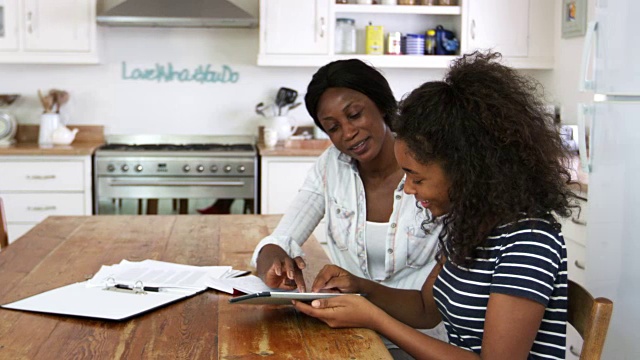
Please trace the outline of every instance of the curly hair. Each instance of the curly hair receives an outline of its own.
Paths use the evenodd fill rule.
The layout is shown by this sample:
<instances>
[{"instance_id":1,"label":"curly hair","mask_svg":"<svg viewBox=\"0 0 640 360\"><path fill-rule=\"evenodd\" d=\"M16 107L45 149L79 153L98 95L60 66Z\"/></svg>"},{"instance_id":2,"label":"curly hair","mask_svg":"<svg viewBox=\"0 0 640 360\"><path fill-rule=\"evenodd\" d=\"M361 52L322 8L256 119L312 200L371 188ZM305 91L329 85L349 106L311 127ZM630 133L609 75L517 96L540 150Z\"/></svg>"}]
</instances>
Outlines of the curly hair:
<instances>
[{"instance_id":1,"label":"curly hair","mask_svg":"<svg viewBox=\"0 0 640 360\"><path fill-rule=\"evenodd\" d=\"M317 117L318 103L323 93L329 88L335 88L339 87L352 89L365 95L374 102L384 117L385 123L391 128L392 123L397 116L398 110L397 102L389 85L385 77L375 68L357 59L342 60L334 61L323 66L314 74L310 83L309 83L305 97L305 103L307 110L317 126L324 131Z\"/></svg>"},{"instance_id":2,"label":"curly hair","mask_svg":"<svg viewBox=\"0 0 640 360\"><path fill-rule=\"evenodd\" d=\"M441 246L438 256L449 255L455 263L469 265L476 254L476 248L484 243L490 232L498 225L507 224L528 216L540 216L552 212L563 217L569 216L572 206L569 199L574 195L567 185L572 180L567 165L568 153L553 122L553 116L547 112L541 99L541 86L535 81L499 63L501 54L475 52L456 60L443 81L428 82L411 92L400 104L400 115L393 125L398 139L405 142L417 162L424 164L435 162L442 166L450 183L449 194L451 208L443 218L444 229L439 238Z\"/></svg>"}]
</instances>

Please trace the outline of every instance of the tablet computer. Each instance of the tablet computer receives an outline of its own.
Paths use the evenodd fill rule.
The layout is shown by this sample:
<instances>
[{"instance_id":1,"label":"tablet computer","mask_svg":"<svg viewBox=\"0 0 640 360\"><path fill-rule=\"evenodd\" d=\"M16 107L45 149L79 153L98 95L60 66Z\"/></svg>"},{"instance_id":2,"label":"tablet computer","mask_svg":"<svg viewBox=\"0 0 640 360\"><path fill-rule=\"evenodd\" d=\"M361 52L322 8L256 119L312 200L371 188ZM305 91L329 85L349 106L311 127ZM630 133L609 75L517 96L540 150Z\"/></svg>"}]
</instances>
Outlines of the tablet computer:
<instances>
[{"instance_id":1,"label":"tablet computer","mask_svg":"<svg viewBox=\"0 0 640 360\"><path fill-rule=\"evenodd\" d=\"M234 297L229 299L229 303L252 304L276 304L280 305L282 304L291 305L291 300L303 301L304 302L310 302L316 299L328 298L345 295L360 295L358 294L334 293L308 293L288 292L267 291L263 292L253 293Z\"/></svg>"}]
</instances>

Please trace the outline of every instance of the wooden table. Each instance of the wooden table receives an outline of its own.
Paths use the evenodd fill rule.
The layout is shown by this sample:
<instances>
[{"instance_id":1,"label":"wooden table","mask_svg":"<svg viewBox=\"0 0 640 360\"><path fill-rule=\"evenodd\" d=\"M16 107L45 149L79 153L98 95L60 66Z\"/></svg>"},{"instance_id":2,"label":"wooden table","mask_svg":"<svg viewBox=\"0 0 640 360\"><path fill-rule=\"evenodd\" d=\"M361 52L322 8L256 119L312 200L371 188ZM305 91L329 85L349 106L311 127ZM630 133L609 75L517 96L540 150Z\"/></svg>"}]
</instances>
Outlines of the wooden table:
<instances>
[{"instance_id":1,"label":"wooden table","mask_svg":"<svg viewBox=\"0 0 640 360\"><path fill-rule=\"evenodd\" d=\"M229 295L211 290L123 322L102 321L0 309L0 359L74 359L79 358L102 359L142 358L157 359L391 359L390 355L377 335L373 331L362 329L331 329L321 322L299 313L291 306L228 304ZM0 305L71 283L81 281L97 271L101 265L115 264L124 259L135 261L153 259L195 265L230 265L238 269L248 268L252 251L258 241L273 230L280 216L250 215L226 215L222 216L116 216L50 217L0 253ZM329 261L316 240L306 242L304 249L311 266L306 273L306 281L311 281L321 266Z\"/></svg>"}]
</instances>

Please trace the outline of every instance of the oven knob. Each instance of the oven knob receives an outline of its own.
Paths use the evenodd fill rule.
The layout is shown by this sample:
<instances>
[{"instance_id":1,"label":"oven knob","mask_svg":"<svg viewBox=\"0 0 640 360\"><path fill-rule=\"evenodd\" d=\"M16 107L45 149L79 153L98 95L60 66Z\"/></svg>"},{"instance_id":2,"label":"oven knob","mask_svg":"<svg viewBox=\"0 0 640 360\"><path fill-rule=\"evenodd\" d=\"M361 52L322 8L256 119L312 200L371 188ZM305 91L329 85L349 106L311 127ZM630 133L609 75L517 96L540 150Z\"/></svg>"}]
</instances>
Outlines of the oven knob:
<instances>
[{"instance_id":1,"label":"oven knob","mask_svg":"<svg viewBox=\"0 0 640 360\"><path fill-rule=\"evenodd\" d=\"M229 165L226 165L224 168L224 172L229 173L232 169L233 168Z\"/></svg>"},{"instance_id":2,"label":"oven knob","mask_svg":"<svg viewBox=\"0 0 640 360\"><path fill-rule=\"evenodd\" d=\"M198 165L196 169L198 172L203 172L204 170L204 166L202 165Z\"/></svg>"},{"instance_id":3,"label":"oven knob","mask_svg":"<svg viewBox=\"0 0 640 360\"><path fill-rule=\"evenodd\" d=\"M129 170L129 166L125 164L121 166L121 169L123 172L127 172Z\"/></svg>"},{"instance_id":4,"label":"oven knob","mask_svg":"<svg viewBox=\"0 0 640 360\"><path fill-rule=\"evenodd\" d=\"M242 173L245 172L246 169L244 165L240 165L239 167L238 165L238 172Z\"/></svg>"},{"instance_id":5,"label":"oven knob","mask_svg":"<svg viewBox=\"0 0 640 360\"><path fill-rule=\"evenodd\" d=\"M142 165L138 164L135 168L135 169L137 172L141 172L143 169Z\"/></svg>"},{"instance_id":6,"label":"oven knob","mask_svg":"<svg viewBox=\"0 0 640 360\"><path fill-rule=\"evenodd\" d=\"M113 172L115 170L115 166L113 164L109 164L107 167L107 171L109 172Z\"/></svg>"},{"instance_id":7,"label":"oven knob","mask_svg":"<svg viewBox=\"0 0 640 360\"><path fill-rule=\"evenodd\" d=\"M184 165L183 170L185 172L189 172L191 168L190 167L189 165Z\"/></svg>"},{"instance_id":8,"label":"oven knob","mask_svg":"<svg viewBox=\"0 0 640 360\"><path fill-rule=\"evenodd\" d=\"M213 165L210 167L210 171L214 173L218 171L218 167L215 165Z\"/></svg>"}]
</instances>

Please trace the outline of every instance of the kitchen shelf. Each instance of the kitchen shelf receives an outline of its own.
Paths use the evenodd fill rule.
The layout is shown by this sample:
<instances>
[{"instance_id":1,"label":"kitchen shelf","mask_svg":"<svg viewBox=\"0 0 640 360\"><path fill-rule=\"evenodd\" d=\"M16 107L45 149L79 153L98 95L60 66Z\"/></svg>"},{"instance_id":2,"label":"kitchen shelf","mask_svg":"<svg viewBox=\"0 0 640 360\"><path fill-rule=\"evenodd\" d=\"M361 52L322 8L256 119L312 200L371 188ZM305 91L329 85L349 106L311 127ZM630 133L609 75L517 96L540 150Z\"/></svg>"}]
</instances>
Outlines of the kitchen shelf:
<instances>
[{"instance_id":1,"label":"kitchen shelf","mask_svg":"<svg viewBox=\"0 0 640 360\"><path fill-rule=\"evenodd\" d=\"M342 4L334 4L334 13L359 13L394 14L412 14L435 15L461 15L461 6L439 6L417 5L364 5Z\"/></svg>"},{"instance_id":2,"label":"kitchen shelf","mask_svg":"<svg viewBox=\"0 0 640 360\"><path fill-rule=\"evenodd\" d=\"M261 54L258 58L258 65L263 66L304 66L315 67L322 66L332 61L346 59L357 58L369 63L374 67L383 68L447 68L452 61L458 58L458 56L432 55L368 55L362 54L344 55L329 55L325 56L319 55L271 55L265 56Z\"/></svg>"}]
</instances>

